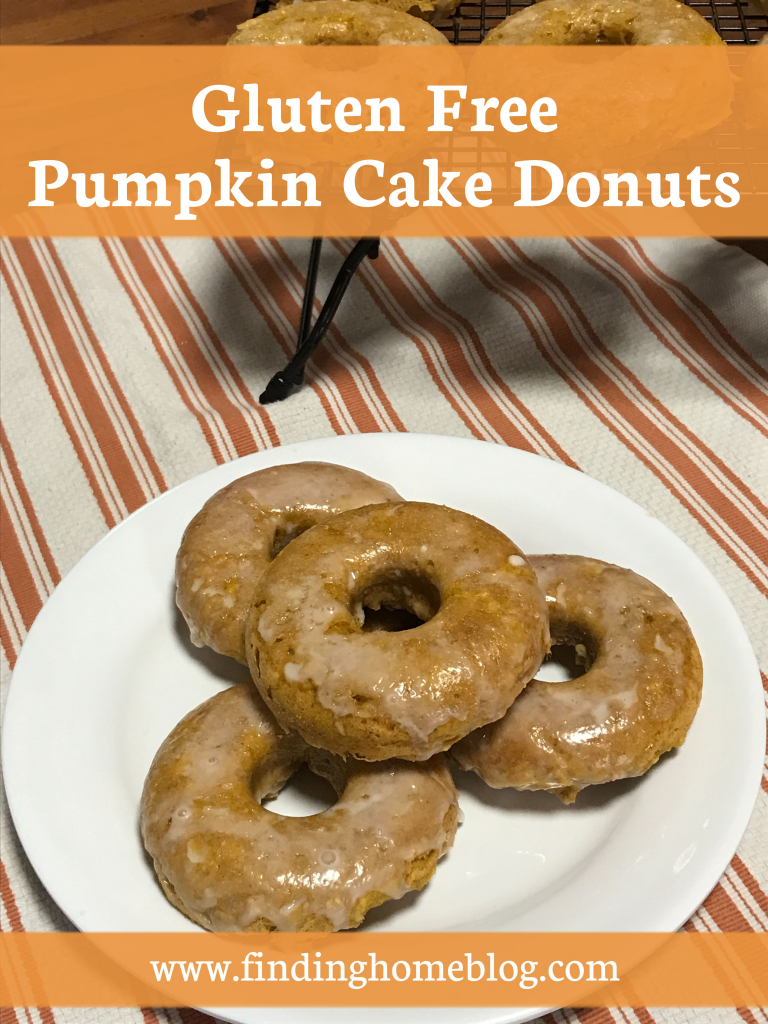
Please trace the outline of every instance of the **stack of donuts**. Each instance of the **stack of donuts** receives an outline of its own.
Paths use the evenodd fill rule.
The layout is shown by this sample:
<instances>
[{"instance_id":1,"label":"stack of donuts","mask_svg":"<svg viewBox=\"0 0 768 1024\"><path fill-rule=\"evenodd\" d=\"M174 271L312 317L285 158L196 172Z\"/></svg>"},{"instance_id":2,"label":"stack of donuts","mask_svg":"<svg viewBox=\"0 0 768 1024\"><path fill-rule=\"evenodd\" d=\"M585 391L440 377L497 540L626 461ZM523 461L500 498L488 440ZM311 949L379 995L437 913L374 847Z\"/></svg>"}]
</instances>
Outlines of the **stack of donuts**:
<instances>
[{"instance_id":1,"label":"stack of donuts","mask_svg":"<svg viewBox=\"0 0 768 1024\"><path fill-rule=\"evenodd\" d=\"M221 691L182 720L161 746L148 773L141 805L141 832L164 892L176 907L204 928L220 931L332 931L359 926L369 909L426 885L455 838L460 815L451 766L474 771L491 787L550 791L569 804L584 787L644 774L664 752L682 744L700 701L702 678L700 654L686 621L672 600L649 581L628 570L589 558L560 555L527 556L498 529L463 511L401 498L390 486L353 470L320 462L271 467L236 480L209 499L184 532L177 558L177 601L195 643L247 664L253 681ZM329 810L305 817L286 817L263 806L303 764L331 783L339 799ZM569 647L584 673L565 683L533 679L554 644Z\"/></svg>"}]
</instances>

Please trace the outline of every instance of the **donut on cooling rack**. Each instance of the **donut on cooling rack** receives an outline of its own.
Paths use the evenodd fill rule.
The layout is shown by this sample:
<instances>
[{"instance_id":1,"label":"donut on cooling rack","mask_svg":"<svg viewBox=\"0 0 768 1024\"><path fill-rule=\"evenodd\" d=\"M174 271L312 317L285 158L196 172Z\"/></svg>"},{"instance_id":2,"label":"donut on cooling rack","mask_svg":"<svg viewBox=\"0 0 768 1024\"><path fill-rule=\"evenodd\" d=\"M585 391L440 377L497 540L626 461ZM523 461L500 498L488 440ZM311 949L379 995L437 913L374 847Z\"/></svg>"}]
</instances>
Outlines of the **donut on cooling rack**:
<instances>
[{"instance_id":1,"label":"donut on cooling rack","mask_svg":"<svg viewBox=\"0 0 768 1024\"><path fill-rule=\"evenodd\" d=\"M364 46L401 45L449 45L445 37L421 18L415 18L401 10L392 9L387 5L346 0L314 0L308 4L303 2L285 5L243 23L228 41L230 45L346 45Z\"/></svg>"},{"instance_id":2,"label":"donut on cooling rack","mask_svg":"<svg viewBox=\"0 0 768 1024\"><path fill-rule=\"evenodd\" d=\"M451 17L459 6L460 0L368 0L368 2L378 5L382 5L390 9L404 12L412 16L419 17L429 22L441 20ZM317 2L317 0L278 0L277 9L303 2ZM352 0L352 2L360 2L360 0Z\"/></svg>"},{"instance_id":3,"label":"donut on cooling rack","mask_svg":"<svg viewBox=\"0 0 768 1024\"><path fill-rule=\"evenodd\" d=\"M248 662L257 687L283 727L299 732L310 745L372 761L395 757L421 761L448 747L471 730L501 717L538 668L549 646L546 604L529 564L516 545L499 531L471 515L441 506L415 502L393 502L345 512L306 532L276 557L258 585L246 632ZM398 631L366 631L366 609L404 609L417 618L415 627Z\"/></svg>"},{"instance_id":4,"label":"donut on cooling rack","mask_svg":"<svg viewBox=\"0 0 768 1024\"><path fill-rule=\"evenodd\" d=\"M676 0L542 0L512 15L486 35L483 45L724 45L724 41L710 24L697 12Z\"/></svg>"},{"instance_id":5,"label":"donut on cooling rack","mask_svg":"<svg viewBox=\"0 0 768 1024\"><path fill-rule=\"evenodd\" d=\"M245 663L244 624L258 580L279 550L303 531L337 513L363 505L399 498L392 487L355 470L324 463L307 462L266 468L234 481L211 497L186 528L176 560L176 602L190 628L192 641Z\"/></svg>"},{"instance_id":6,"label":"donut on cooling rack","mask_svg":"<svg viewBox=\"0 0 768 1024\"><path fill-rule=\"evenodd\" d=\"M651 582L627 569L582 556L550 555L529 557L549 607L552 643L574 646L586 670L583 675L568 682L552 683L534 679L501 720L476 731L454 746L450 754L463 769L473 770L492 787L552 791L569 804L583 787L644 774L662 754L683 743L699 704L702 690L702 665L698 648L684 616L670 598Z\"/></svg>"},{"instance_id":7,"label":"donut on cooling rack","mask_svg":"<svg viewBox=\"0 0 768 1024\"><path fill-rule=\"evenodd\" d=\"M146 780L141 805L141 833L166 896L181 912L206 929L221 931L332 931L359 926L369 909L427 884L438 860L454 842L458 816L457 792L441 756L419 766L401 762L357 763L309 749L300 739L283 734L252 687L240 684L217 694L182 720L159 749ZM286 817L263 808L262 801L275 794L304 761L317 774L327 778L338 792L338 802L326 811L306 817Z\"/></svg>"}]
</instances>

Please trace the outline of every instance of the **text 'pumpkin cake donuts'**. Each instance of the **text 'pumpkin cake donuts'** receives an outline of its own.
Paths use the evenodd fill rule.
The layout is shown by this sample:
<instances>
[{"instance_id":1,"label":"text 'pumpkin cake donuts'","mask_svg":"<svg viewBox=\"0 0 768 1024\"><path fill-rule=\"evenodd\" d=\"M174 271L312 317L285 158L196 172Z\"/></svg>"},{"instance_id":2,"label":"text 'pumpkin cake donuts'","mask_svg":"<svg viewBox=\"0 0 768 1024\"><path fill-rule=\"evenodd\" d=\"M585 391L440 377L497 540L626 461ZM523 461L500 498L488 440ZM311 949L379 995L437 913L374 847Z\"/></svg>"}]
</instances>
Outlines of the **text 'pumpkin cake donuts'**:
<instances>
[{"instance_id":1,"label":"text 'pumpkin cake donuts'","mask_svg":"<svg viewBox=\"0 0 768 1024\"><path fill-rule=\"evenodd\" d=\"M502 719L467 736L451 750L451 755L463 769L475 771L491 787L552 791L568 803L586 786L644 774L665 752L682 745L701 700L703 675L700 654L687 622L671 598L651 582L629 570L594 559L577 556L529 556L549 608L552 643L574 646L587 671L582 676L566 682L532 681Z\"/></svg>"},{"instance_id":2,"label":"text 'pumpkin cake donuts'","mask_svg":"<svg viewBox=\"0 0 768 1024\"><path fill-rule=\"evenodd\" d=\"M329 931L357 927L370 909L427 884L439 859L453 843L458 821L457 793L442 756L420 765L388 761L371 766L309 749L298 737L284 735L251 685L239 684L217 694L185 717L159 749L145 783L141 809L142 836L166 896L181 912L205 928L218 931ZM277 791L304 762L333 785L340 799L326 811L305 817L286 817L262 807L260 802Z\"/></svg>"},{"instance_id":3,"label":"text 'pumpkin cake donuts'","mask_svg":"<svg viewBox=\"0 0 768 1024\"><path fill-rule=\"evenodd\" d=\"M176 601L190 629L193 644L212 648L245 664L244 626L256 585L278 550L303 531L337 513L366 504L378 503L400 497L393 488L358 471L326 463L305 462L271 467L239 478L213 495L186 528L176 560Z\"/></svg>"},{"instance_id":4,"label":"text 'pumpkin cake donuts'","mask_svg":"<svg viewBox=\"0 0 768 1024\"><path fill-rule=\"evenodd\" d=\"M446 749L471 730L501 717L540 665L548 646L548 618L545 602L529 564L515 544L501 532L473 516L443 506L401 501L344 512L302 535L276 557L259 583L246 633L249 665L256 685L282 725L301 734L311 745L372 761L395 756L418 761ZM400 632L365 631L365 608L403 608L423 621L421 625Z\"/></svg>"}]
</instances>

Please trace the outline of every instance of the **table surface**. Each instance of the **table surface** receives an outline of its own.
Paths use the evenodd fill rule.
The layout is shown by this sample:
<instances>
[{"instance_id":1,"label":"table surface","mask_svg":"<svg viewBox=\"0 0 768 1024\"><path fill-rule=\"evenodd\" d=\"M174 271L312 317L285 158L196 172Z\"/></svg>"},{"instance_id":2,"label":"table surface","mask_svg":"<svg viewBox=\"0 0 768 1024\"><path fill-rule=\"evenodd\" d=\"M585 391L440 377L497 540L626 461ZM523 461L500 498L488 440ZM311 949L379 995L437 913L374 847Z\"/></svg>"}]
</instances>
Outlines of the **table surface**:
<instances>
[{"instance_id":1,"label":"table surface","mask_svg":"<svg viewBox=\"0 0 768 1024\"><path fill-rule=\"evenodd\" d=\"M2 696L26 631L57 582L108 529L166 489L224 461L273 445L350 432L413 431L482 438L565 462L622 491L670 526L710 568L734 603L754 643L768 691L768 596L764 583L768 552L768 268L738 248L707 240L389 240L354 280L326 343L309 365L305 387L284 403L261 408L256 397L293 349L300 308L308 242L243 239L58 240L3 241L2 320L2 480L4 489ZM687 927L703 931L768 930L768 773L746 834L724 877ZM33 931L72 928L41 887L17 842L3 800L1 830L0 929ZM635 1010L558 1011L547 1023L617 1024L768 1023L765 1010ZM197 1011L58 1009L39 1015L44 1024L204 1024ZM351 242L325 244L317 292L323 297ZM38 1021L38 1014L9 1011L2 1023ZM712 486L725 474L728 489Z\"/></svg>"}]
</instances>

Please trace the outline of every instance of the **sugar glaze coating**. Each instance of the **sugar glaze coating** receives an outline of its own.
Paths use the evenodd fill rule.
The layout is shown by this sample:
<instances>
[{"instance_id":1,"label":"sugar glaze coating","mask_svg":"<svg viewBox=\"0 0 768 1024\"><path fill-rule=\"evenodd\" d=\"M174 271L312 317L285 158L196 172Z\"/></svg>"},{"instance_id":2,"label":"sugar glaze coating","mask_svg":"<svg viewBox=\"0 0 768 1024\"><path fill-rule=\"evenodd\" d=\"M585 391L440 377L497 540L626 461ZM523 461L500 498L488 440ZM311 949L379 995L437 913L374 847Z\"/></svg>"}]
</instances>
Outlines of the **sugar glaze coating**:
<instances>
[{"instance_id":1,"label":"sugar glaze coating","mask_svg":"<svg viewBox=\"0 0 768 1024\"><path fill-rule=\"evenodd\" d=\"M239 25L227 45L355 45L359 46L404 45L450 45L443 35L423 20L382 4L359 2L351 3L346 0L317 0L311 3L299 3L279 7Z\"/></svg>"},{"instance_id":2,"label":"sugar glaze coating","mask_svg":"<svg viewBox=\"0 0 768 1024\"><path fill-rule=\"evenodd\" d=\"M400 497L393 488L358 471L326 463L306 462L271 467L239 478L213 495L186 528L176 560L176 601L190 629L192 641L198 646L208 646L245 664L244 626L256 585L277 551L299 533L341 511Z\"/></svg>"},{"instance_id":3,"label":"sugar glaze coating","mask_svg":"<svg viewBox=\"0 0 768 1024\"><path fill-rule=\"evenodd\" d=\"M549 555L529 557L549 606L552 643L572 644L588 669L582 676L567 682L532 681L501 720L471 734L453 748L450 754L463 769L476 771L491 787L553 791L569 804L585 786L641 775L665 752L682 744L701 700L702 664L698 648L685 618L671 599L653 583L629 570L581 556Z\"/></svg>"},{"instance_id":4,"label":"sugar glaze coating","mask_svg":"<svg viewBox=\"0 0 768 1024\"><path fill-rule=\"evenodd\" d=\"M166 896L181 912L205 928L218 931L333 931L358 926L370 908L424 886L455 839L459 802L451 776L441 757L420 765L389 761L371 766L310 749L297 737L284 734L251 686L241 683L217 694L185 717L160 747L146 780L141 807L141 833ZM260 802L276 792L305 761L317 775L325 776L339 793L339 801L328 810L306 817L286 817L263 808Z\"/></svg>"},{"instance_id":5,"label":"sugar glaze coating","mask_svg":"<svg viewBox=\"0 0 768 1024\"><path fill-rule=\"evenodd\" d=\"M699 13L676 0L542 0L515 13L489 32L482 45L726 45L718 33Z\"/></svg>"},{"instance_id":6,"label":"sugar glaze coating","mask_svg":"<svg viewBox=\"0 0 768 1024\"><path fill-rule=\"evenodd\" d=\"M441 20L453 15L459 5L459 0L368 0L371 4L384 6L391 10L401 11L415 17L419 17L429 22ZM309 2L322 2L322 0L278 0L277 7L278 9L298 3ZM365 0L352 0L352 2L365 2Z\"/></svg>"},{"instance_id":7,"label":"sugar glaze coating","mask_svg":"<svg viewBox=\"0 0 768 1024\"><path fill-rule=\"evenodd\" d=\"M300 733L311 745L372 761L393 757L422 761L479 726L500 718L540 665L548 646L548 618L545 602L529 564L517 546L497 529L461 511L419 502L394 502L345 512L299 537L273 561L258 587L246 632L250 670L257 686L283 727ZM420 626L399 632L365 632L364 608L405 608L423 620Z\"/></svg>"}]
</instances>

